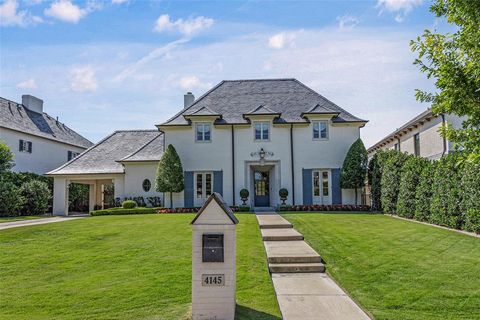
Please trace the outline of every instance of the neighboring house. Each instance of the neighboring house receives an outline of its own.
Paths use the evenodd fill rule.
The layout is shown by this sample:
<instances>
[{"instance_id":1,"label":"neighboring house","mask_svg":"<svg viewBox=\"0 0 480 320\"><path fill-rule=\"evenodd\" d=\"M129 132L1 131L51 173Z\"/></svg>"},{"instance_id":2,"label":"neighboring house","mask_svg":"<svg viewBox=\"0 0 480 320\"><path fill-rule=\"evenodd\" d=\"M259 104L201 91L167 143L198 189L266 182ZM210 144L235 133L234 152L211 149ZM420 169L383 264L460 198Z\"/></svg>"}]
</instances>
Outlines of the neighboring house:
<instances>
[{"instance_id":1,"label":"neighboring house","mask_svg":"<svg viewBox=\"0 0 480 320\"><path fill-rule=\"evenodd\" d=\"M449 153L453 150L453 143L442 137L440 131L443 126L451 126L455 128L461 128L464 118L448 114L434 114L428 109L423 112L372 146L367 151L370 158L379 150L390 150L392 149L434 160L436 160Z\"/></svg>"},{"instance_id":2,"label":"neighboring house","mask_svg":"<svg viewBox=\"0 0 480 320\"><path fill-rule=\"evenodd\" d=\"M340 169L351 144L360 137L360 129L368 122L352 115L295 79L272 79L268 80L251 80L223 81L196 100L190 92L185 97L185 106L179 113L164 123L157 126L160 131L119 131L106 138L71 162L49 173L55 179L54 214L67 214L68 184L72 182L88 183L91 187L91 207L102 204L101 185L113 185L115 197L153 196L164 196L153 191L157 164L166 145L173 144L179 155L184 169L185 191L173 194L173 206L178 207L200 207L212 192L221 193L228 205L242 205L239 193L244 187L250 191L249 205L255 207L268 207L280 204L278 192L281 187L289 191L288 204L351 204L355 202L353 190L341 190L340 185Z\"/></svg>"},{"instance_id":3,"label":"neighboring house","mask_svg":"<svg viewBox=\"0 0 480 320\"><path fill-rule=\"evenodd\" d=\"M15 165L12 171L21 172L31 172L39 174L43 174L54 169L72 159L91 146L91 142L49 115L43 112L43 101L35 97L28 95L22 95L22 104L20 104L0 97L0 140L5 142L13 152Z\"/></svg>"}]
</instances>

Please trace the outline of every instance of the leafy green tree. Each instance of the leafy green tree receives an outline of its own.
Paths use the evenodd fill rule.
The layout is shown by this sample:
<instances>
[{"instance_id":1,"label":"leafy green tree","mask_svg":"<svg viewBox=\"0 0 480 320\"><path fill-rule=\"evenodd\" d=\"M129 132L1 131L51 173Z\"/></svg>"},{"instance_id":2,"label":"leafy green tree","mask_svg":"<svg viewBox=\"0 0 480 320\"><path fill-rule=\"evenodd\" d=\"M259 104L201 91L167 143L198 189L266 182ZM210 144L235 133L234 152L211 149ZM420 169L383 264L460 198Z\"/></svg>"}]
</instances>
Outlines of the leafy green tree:
<instances>
[{"instance_id":1,"label":"leafy green tree","mask_svg":"<svg viewBox=\"0 0 480 320\"><path fill-rule=\"evenodd\" d=\"M422 171L429 161L421 157L409 156L402 167L402 171L400 177L400 183L397 206L397 211L398 215L408 218L413 218L415 214L416 206L416 193Z\"/></svg>"},{"instance_id":2,"label":"leafy green tree","mask_svg":"<svg viewBox=\"0 0 480 320\"><path fill-rule=\"evenodd\" d=\"M15 165L13 160L14 156L10 149L4 142L0 141L0 173L8 171Z\"/></svg>"},{"instance_id":3,"label":"leafy green tree","mask_svg":"<svg viewBox=\"0 0 480 320\"><path fill-rule=\"evenodd\" d=\"M417 90L416 97L420 102L431 102L433 113L451 113L461 116L468 116L461 129L456 129L449 127L445 128L442 133L450 140L456 143L456 147L464 150L469 160L480 159L480 39L480 1L462 0L435 0L429 10L438 17L444 17L447 21L455 26L456 32L443 34L425 30L422 36L411 42L411 49L418 53L418 58L414 62L427 77L435 79L437 89L434 93Z\"/></svg>"},{"instance_id":4,"label":"leafy green tree","mask_svg":"<svg viewBox=\"0 0 480 320\"><path fill-rule=\"evenodd\" d=\"M381 202L383 210L387 213L391 213L393 214L397 212L397 204L399 189L399 183L402 171L402 167L408 156L404 153L397 151L393 150L389 150L384 153L384 157L382 160L383 165L382 165L381 188Z\"/></svg>"},{"instance_id":5,"label":"leafy green tree","mask_svg":"<svg viewBox=\"0 0 480 320\"><path fill-rule=\"evenodd\" d=\"M51 193L47 184L38 180L33 180L25 183L20 187L20 192L22 196L25 200L22 210L22 215L38 215L45 214L49 206L50 199L51 197Z\"/></svg>"},{"instance_id":6,"label":"leafy green tree","mask_svg":"<svg viewBox=\"0 0 480 320\"><path fill-rule=\"evenodd\" d=\"M428 162L422 169L422 171L419 177L419 180L415 195L415 210L414 219L421 221L429 221L429 219L431 212L430 208L432 195L432 189L433 177L435 170L436 162Z\"/></svg>"},{"instance_id":7,"label":"leafy green tree","mask_svg":"<svg viewBox=\"0 0 480 320\"><path fill-rule=\"evenodd\" d=\"M365 184L366 173L367 173L368 158L366 149L361 139L359 138L352 144L347 154L343 163L341 174L340 181L341 188L350 189L355 189L355 204L357 204L357 189L362 188Z\"/></svg>"},{"instance_id":8,"label":"leafy green tree","mask_svg":"<svg viewBox=\"0 0 480 320\"><path fill-rule=\"evenodd\" d=\"M5 181L0 176L0 216L15 216L19 215L20 211L23 206L25 202L25 198L22 196L19 188L9 181Z\"/></svg>"},{"instance_id":9,"label":"leafy green tree","mask_svg":"<svg viewBox=\"0 0 480 320\"><path fill-rule=\"evenodd\" d=\"M172 144L168 146L159 163L157 171L156 184L156 191L161 192L170 192L170 205L173 209L172 193L180 192L184 190L184 181L183 170L180 158Z\"/></svg>"}]
</instances>

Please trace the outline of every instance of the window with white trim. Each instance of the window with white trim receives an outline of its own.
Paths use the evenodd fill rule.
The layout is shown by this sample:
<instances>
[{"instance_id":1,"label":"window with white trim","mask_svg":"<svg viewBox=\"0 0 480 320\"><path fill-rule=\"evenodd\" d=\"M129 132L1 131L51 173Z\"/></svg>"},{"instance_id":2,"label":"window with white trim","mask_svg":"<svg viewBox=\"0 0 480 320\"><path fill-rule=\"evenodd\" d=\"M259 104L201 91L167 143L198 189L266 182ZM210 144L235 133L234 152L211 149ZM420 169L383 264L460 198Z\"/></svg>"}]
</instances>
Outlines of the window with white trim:
<instances>
[{"instance_id":1,"label":"window with white trim","mask_svg":"<svg viewBox=\"0 0 480 320\"><path fill-rule=\"evenodd\" d=\"M313 139L317 139L319 140L324 139L328 139L328 121L314 121L313 124Z\"/></svg>"},{"instance_id":2,"label":"window with white trim","mask_svg":"<svg viewBox=\"0 0 480 320\"><path fill-rule=\"evenodd\" d=\"M21 152L28 153L32 153L32 143L33 142L20 139L19 142L19 151Z\"/></svg>"},{"instance_id":3,"label":"window with white trim","mask_svg":"<svg viewBox=\"0 0 480 320\"><path fill-rule=\"evenodd\" d=\"M322 196L327 197L329 196L329 175L328 171L313 171L313 195L314 197L318 197Z\"/></svg>"},{"instance_id":4,"label":"window with white trim","mask_svg":"<svg viewBox=\"0 0 480 320\"><path fill-rule=\"evenodd\" d=\"M255 122L254 125L254 136L256 141L265 141L269 140L269 122Z\"/></svg>"},{"instance_id":5,"label":"window with white trim","mask_svg":"<svg viewBox=\"0 0 480 320\"><path fill-rule=\"evenodd\" d=\"M195 175L196 197L200 199L203 198L207 198L212 194L213 190L213 174L211 173L196 173Z\"/></svg>"},{"instance_id":6,"label":"window with white trim","mask_svg":"<svg viewBox=\"0 0 480 320\"><path fill-rule=\"evenodd\" d=\"M209 123L197 123L196 126L196 141L199 142L210 142L211 140L211 124Z\"/></svg>"}]
</instances>

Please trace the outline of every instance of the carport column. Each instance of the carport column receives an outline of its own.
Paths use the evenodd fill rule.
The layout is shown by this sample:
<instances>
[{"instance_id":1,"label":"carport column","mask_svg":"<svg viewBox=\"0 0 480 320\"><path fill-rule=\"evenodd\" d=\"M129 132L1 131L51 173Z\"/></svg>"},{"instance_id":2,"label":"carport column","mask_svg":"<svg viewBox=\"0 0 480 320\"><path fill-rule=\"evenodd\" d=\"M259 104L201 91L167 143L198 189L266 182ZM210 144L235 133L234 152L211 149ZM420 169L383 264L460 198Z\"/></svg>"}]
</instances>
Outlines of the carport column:
<instances>
[{"instance_id":1,"label":"carport column","mask_svg":"<svg viewBox=\"0 0 480 320\"><path fill-rule=\"evenodd\" d=\"M53 207L53 215L68 216L68 187L69 181L65 178L60 178L54 177L54 184Z\"/></svg>"},{"instance_id":2,"label":"carport column","mask_svg":"<svg viewBox=\"0 0 480 320\"><path fill-rule=\"evenodd\" d=\"M97 184L96 182L92 184L89 184L89 212L95 210L95 206L97 202L96 195L96 188Z\"/></svg>"},{"instance_id":3,"label":"carport column","mask_svg":"<svg viewBox=\"0 0 480 320\"><path fill-rule=\"evenodd\" d=\"M124 178L122 175L121 177L117 177L113 179L114 189L114 198L119 198L123 199L125 197L124 192Z\"/></svg>"}]
</instances>

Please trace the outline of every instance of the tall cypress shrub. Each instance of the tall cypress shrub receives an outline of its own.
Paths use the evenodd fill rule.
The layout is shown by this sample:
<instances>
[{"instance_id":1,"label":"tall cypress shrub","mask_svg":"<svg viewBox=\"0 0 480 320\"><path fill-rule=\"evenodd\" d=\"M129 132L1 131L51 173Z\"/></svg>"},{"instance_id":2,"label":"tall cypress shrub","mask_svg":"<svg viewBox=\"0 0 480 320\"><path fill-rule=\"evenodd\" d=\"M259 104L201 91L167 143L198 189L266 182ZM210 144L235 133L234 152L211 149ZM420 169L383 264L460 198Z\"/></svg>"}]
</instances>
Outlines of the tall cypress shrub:
<instances>
[{"instance_id":1,"label":"tall cypress shrub","mask_svg":"<svg viewBox=\"0 0 480 320\"><path fill-rule=\"evenodd\" d=\"M409 156L403 165L400 177L400 182L398 198L397 205L397 211L398 215L404 217L409 218L413 218L415 213L416 207L416 203L415 198L417 189L422 171L428 161L424 158L413 156Z\"/></svg>"},{"instance_id":2,"label":"tall cypress shrub","mask_svg":"<svg viewBox=\"0 0 480 320\"><path fill-rule=\"evenodd\" d=\"M386 158L385 158L382 172L381 183L381 202L384 212L389 213L395 214L397 211L397 204L399 189L399 183L403 165L407 158L407 155L403 153L394 150L390 150L385 153Z\"/></svg>"},{"instance_id":3,"label":"tall cypress shrub","mask_svg":"<svg viewBox=\"0 0 480 320\"><path fill-rule=\"evenodd\" d=\"M453 228L461 229L463 222L463 216L461 212L461 198L462 194L461 189L461 164L455 154L451 154L438 161L433 178L432 189L432 196L430 222L435 224L442 225Z\"/></svg>"},{"instance_id":4,"label":"tall cypress shrub","mask_svg":"<svg viewBox=\"0 0 480 320\"><path fill-rule=\"evenodd\" d=\"M471 232L480 233L480 162L474 163L470 162L465 164L461 180L462 190L462 202L461 207L462 211L465 215L465 220L464 229Z\"/></svg>"},{"instance_id":5,"label":"tall cypress shrub","mask_svg":"<svg viewBox=\"0 0 480 320\"><path fill-rule=\"evenodd\" d=\"M173 145L168 145L166 150L159 162L157 171L156 184L156 191L161 192L170 192L170 205L173 209L172 193L180 192L184 190L184 181L183 170L180 158Z\"/></svg>"},{"instance_id":6,"label":"tall cypress shrub","mask_svg":"<svg viewBox=\"0 0 480 320\"><path fill-rule=\"evenodd\" d=\"M432 189L433 177L435 170L435 162L426 162L423 168L419 177L418 185L416 189L415 198L415 210L414 219L421 221L428 221L431 213L430 209L432 194Z\"/></svg>"},{"instance_id":7,"label":"tall cypress shrub","mask_svg":"<svg viewBox=\"0 0 480 320\"><path fill-rule=\"evenodd\" d=\"M367 152L365 147L361 139L359 138L352 144L344 160L342 167L340 181L341 188L348 189L355 189L355 205L357 205L357 192L358 188L364 187L367 170L368 160Z\"/></svg>"},{"instance_id":8,"label":"tall cypress shrub","mask_svg":"<svg viewBox=\"0 0 480 320\"><path fill-rule=\"evenodd\" d=\"M370 159L369 166L368 182L369 182L371 198L371 207L372 211L382 211L381 204L381 160L380 162L381 155L381 151L379 151Z\"/></svg>"}]
</instances>

